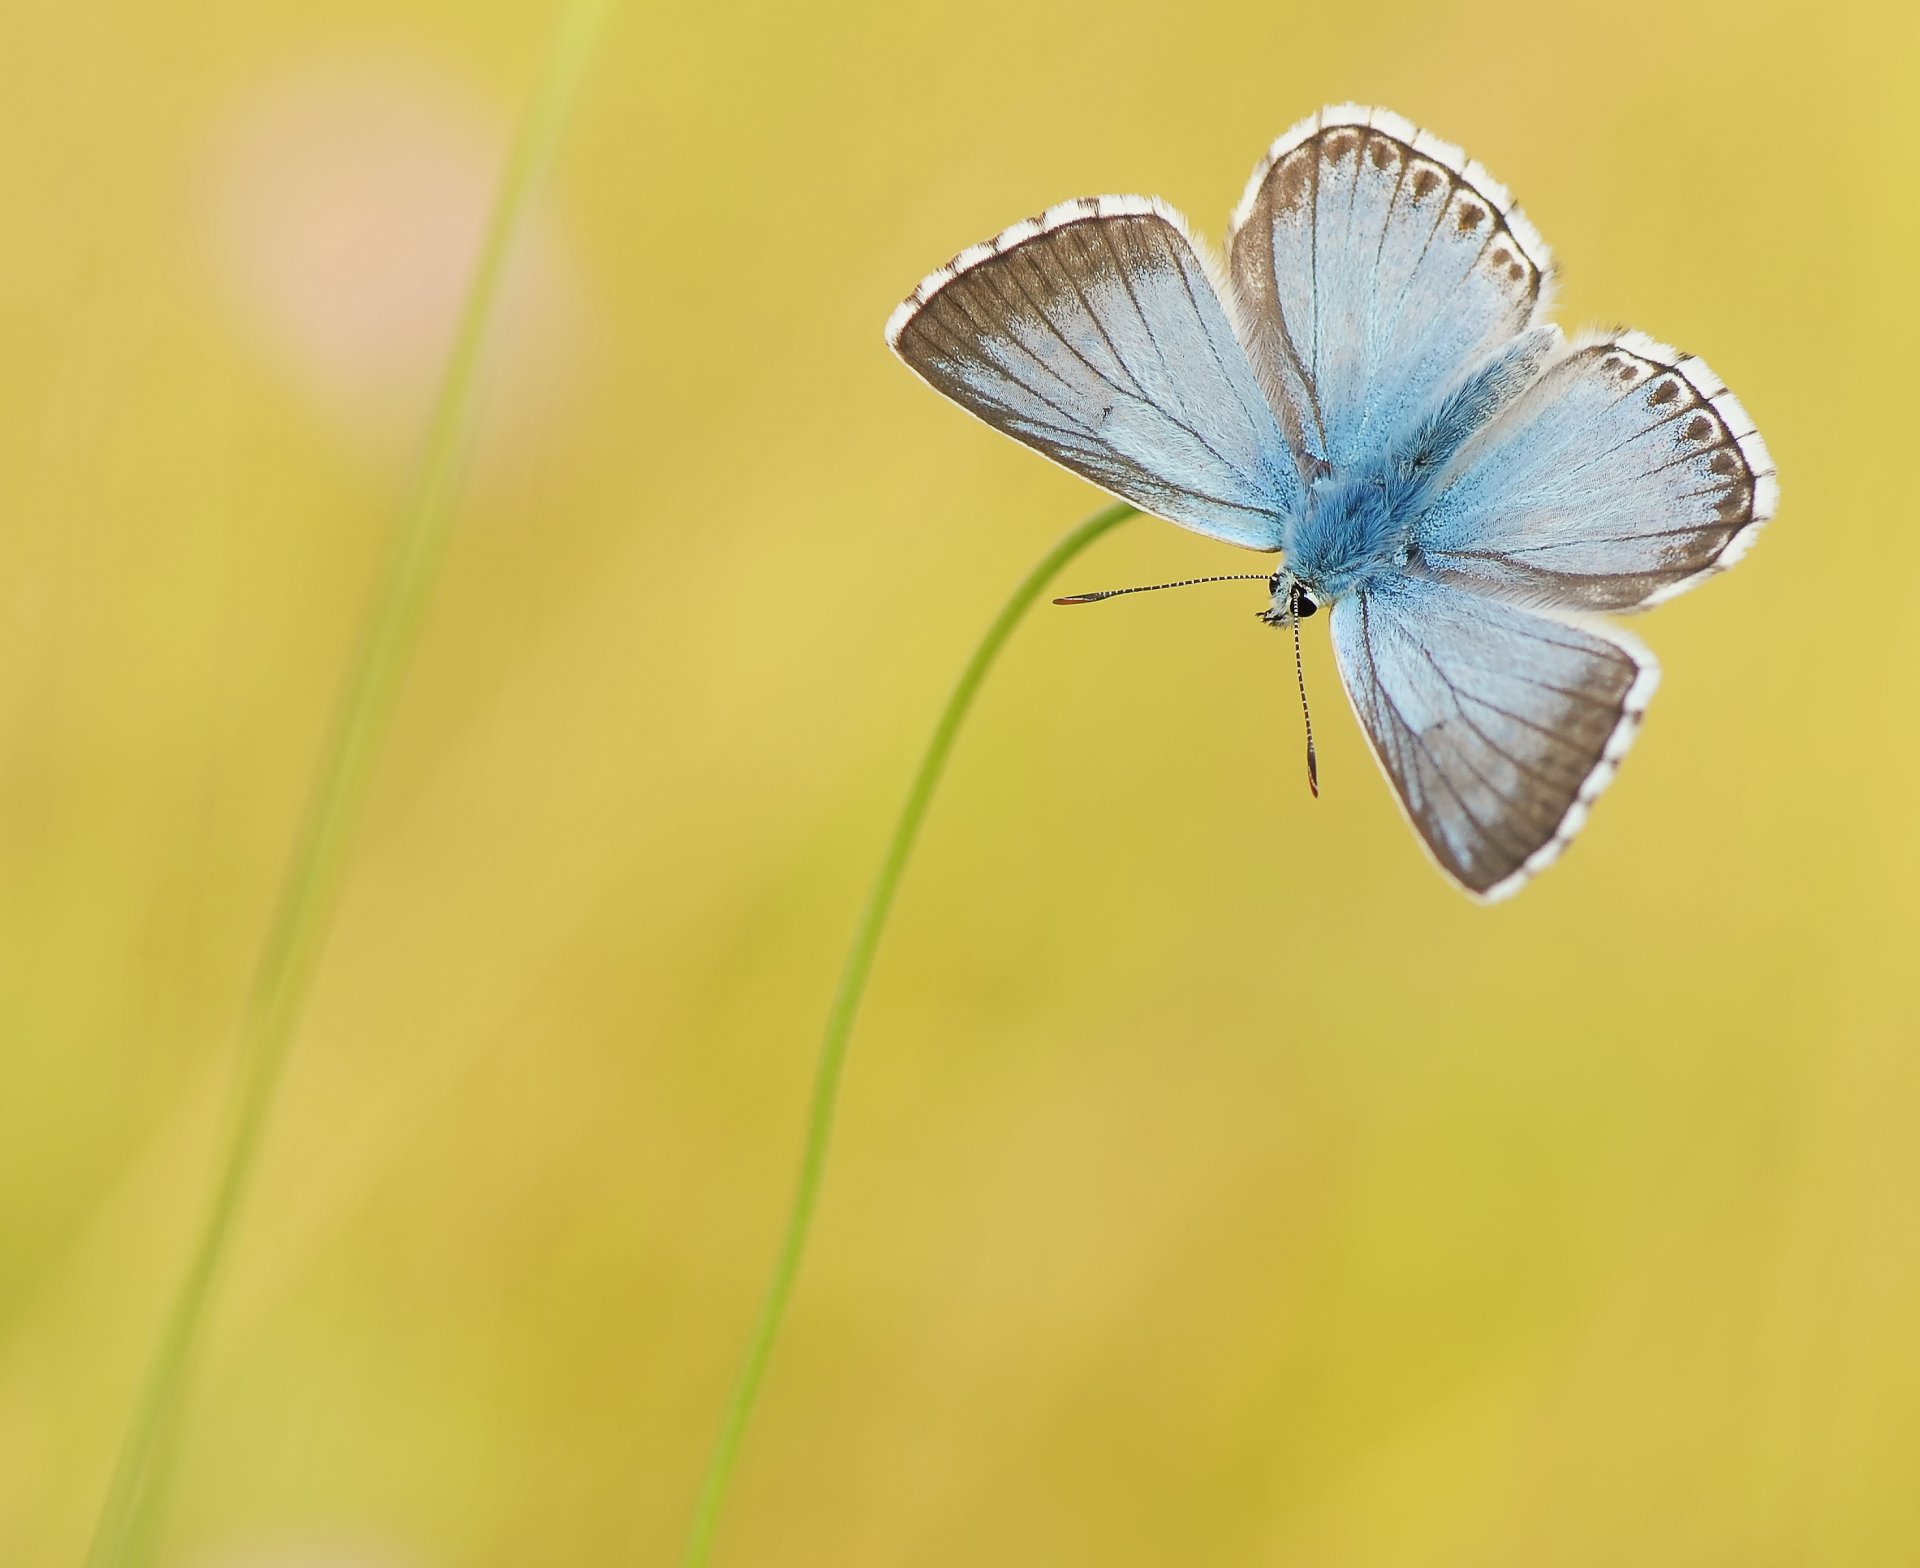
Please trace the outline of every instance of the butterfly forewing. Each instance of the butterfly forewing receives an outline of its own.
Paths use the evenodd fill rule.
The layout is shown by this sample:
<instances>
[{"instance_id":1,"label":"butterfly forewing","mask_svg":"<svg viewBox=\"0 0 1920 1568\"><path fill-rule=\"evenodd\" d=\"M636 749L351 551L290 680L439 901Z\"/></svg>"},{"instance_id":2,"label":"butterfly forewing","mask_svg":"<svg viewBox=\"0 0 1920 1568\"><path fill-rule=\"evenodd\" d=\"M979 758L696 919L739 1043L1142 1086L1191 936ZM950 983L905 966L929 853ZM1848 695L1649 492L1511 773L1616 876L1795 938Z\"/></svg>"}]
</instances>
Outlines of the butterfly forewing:
<instances>
[{"instance_id":1,"label":"butterfly forewing","mask_svg":"<svg viewBox=\"0 0 1920 1568\"><path fill-rule=\"evenodd\" d=\"M1297 510L1302 497L1298 471L1208 273L1176 214L1141 198L1099 198L1058 207L964 254L920 284L888 325L889 342L928 383L992 425L1148 512L1231 543L1263 550L1278 549L1282 517Z\"/></svg>"},{"instance_id":2,"label":"butterfly forewing","mask_svg":"<svg viewBox=\"0 0 1920 1568\"><path fill-rule=\"evenodd\" d=\"M1392 579L1335 605L1331 618L1332 637L1345 686L1383 769L1417 831L1442 869L1476 897L1502 898L1551 861L1584 823L1589 803L1609 784L1658 680L1658 666L1644 648L1618 632L1560 622L1461 588L1408 576Z\"/></svg>"},{"instance_id":3,"label":"butterfly forewing","mask_svg":"<svg viewBox=\"0 0 1920 1568\"><path fill-rule=\"evenodd\" d=\"M1255 356L1297 448L1339 469L1351 469L1400 435L1467 372L1533 321L1547 283L1548 251L1501 186L1459 152L1386 111L1347 106L1323 111L1276 141L1235 212L1228 243L1230 274L1247 321Z\"/></svg>"},{"instance_id":4,"label":"butterfly forewing","mask_svg":"<svg viewBox=\"0 0 1920 1568\"><path fill-rule=\"evenodd\" d=\"M1574 609L1629 611L1669 597L1740 557L1774 509L1777 490L1771 458L1746 412L1702 362L1631 332L1571 348L1460 452L1445 488L1420 522L1419 545L1427 569L1436 575L1502 595Z\"/></svg>"}]
</instances>

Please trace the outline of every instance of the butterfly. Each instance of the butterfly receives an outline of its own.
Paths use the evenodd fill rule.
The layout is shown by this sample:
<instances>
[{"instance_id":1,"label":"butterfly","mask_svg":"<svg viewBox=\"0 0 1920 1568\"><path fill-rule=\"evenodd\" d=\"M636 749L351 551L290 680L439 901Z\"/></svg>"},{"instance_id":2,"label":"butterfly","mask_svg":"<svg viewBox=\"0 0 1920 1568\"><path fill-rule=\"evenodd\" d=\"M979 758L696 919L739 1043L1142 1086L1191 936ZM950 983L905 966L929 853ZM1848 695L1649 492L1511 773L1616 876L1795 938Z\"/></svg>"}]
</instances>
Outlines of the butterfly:
<instances>
[{"instance_id":1,"label":"butterfly","mask_svg":"<svg viewBox=\"0 0 1920 1568\"><path fill-rule=\"evenodd\" d=\"M1282 554L1264 620L1291 626L1323 607L1349 701L1408 820L1444 875L1481 901L1510 896L1570 843L1632 742L1660 675L1652 653L1602 616L1649 607L1734 564L1777 506L1776 472L1751 418L1703 362L1630 330L1568 338L1544 318L1552 274L1548 249L1502 185L1459 151L1388 111L1345 104L1308 117L1273 144L1231 218L1224 268L1161 200L1110 196L1065 202L966 250L920 283L887 322L887 342L931 386L986 422L1144 511L1235 546Z\"/></svg>"}]
</instances>

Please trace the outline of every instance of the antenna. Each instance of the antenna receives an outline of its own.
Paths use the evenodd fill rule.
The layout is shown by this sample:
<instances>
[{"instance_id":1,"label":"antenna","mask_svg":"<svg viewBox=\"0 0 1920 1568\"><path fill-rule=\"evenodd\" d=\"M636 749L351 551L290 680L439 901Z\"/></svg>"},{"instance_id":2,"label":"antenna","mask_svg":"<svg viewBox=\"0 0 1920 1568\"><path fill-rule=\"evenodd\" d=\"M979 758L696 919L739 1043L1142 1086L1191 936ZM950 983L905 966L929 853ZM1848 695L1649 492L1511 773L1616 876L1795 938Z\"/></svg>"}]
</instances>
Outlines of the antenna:
<instances>
[{"instance_id":1,"label":"antenna","mask_svg":"<svg viewBox=\"0 0 1920 1568\"><path fill-rule=\"evenodd\" d=\"M1307 772L1310 790L1314 798L1318 798L1317 763L1310 713L1304 680L1304 669L1301 644L1300 613L1303 589L1297 580L1292 583L1289 598L1289 617L1292 627L1296 667L1296 675L1305 724Z\"/></svg>"},{"instance_id":2,"label":"antenna","mask_svg":"<svg viewBox=\"0 0 1920 1568\"><path fill-rule=\"evenodd\" d=\"M1159 584L1078 594L1056 598L1052 602L1057 605L1070 605L1092 603L1124 595L1216 582L1257 580L1271 583L1273 579L1271 572L1212 576Z\"/></svg>"}]
</instances>

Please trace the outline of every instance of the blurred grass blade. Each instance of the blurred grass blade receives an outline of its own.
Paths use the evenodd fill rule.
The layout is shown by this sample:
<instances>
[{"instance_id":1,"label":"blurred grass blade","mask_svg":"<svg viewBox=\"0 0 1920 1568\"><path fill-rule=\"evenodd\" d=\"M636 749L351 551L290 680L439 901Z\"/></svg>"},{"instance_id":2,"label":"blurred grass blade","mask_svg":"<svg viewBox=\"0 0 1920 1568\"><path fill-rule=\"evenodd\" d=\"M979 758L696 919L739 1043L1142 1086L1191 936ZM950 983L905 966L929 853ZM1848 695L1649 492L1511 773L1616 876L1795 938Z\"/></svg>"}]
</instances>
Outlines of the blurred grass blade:
<instances>
[{"instance_id":1,"label":"blurred grass blade","mask_svg":"<svg viewBox=\"0 0 1920 1568\"><path fill-rule=\"evenodd\" d=\"M850 1036L884 929L906 866L959 731L992 664L1024 615L1065 565L1118 524L1139 514L1124 502L1102 509L1065 535L1015 589L974 650L939 717L914 776L851 941L819 1048L799 1173L775 1265L704 1476L683 1561L684 1568L700 1568L709 1555L726 1489L798 1274L820 1192Z\"/></svg>"},{"instance_id":2,"label":"blurred grass blade","mask_svg":"<svg viewBox=\"0 0 1920 1568\"><path fill-rule=\"evenodd\" d=\"M270 1106L334 910L347 846L433 583L472 444L485 351L515 247L557 148L612 0L573 0L566 10L503 178L439 387L415 483L396 527L354 659L344 682L237 1031L235 1097L225 1158L197 1243L164 1325L124 1435L87 1561L90 1568L132 1568L152 1555L178 1450L181 1421L202 1333L262 1141Z\"/></svg>"}]
</instances>

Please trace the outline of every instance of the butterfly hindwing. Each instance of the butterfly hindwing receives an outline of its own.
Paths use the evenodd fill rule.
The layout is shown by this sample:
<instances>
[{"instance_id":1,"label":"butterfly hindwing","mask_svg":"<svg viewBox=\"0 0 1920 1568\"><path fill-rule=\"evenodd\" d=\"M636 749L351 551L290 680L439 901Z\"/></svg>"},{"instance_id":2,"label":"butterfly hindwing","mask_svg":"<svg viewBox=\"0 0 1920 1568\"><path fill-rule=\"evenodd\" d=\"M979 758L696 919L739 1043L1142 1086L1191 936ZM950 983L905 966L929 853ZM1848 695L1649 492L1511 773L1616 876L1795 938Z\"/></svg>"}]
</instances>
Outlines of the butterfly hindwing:
<instances>
[{"instance_id":1,"label":"butterfly hindwing","mask_svg":"<svg viewBox=\"0 0 1920 1568\"><path fill-rule=\"evenodd\" d=\"M1251 346L1296 450L1345 470L1401 435L1456 382L1534 321L1550 278L1548 250L1501 185L1455 149L1386 111L1347 106L1323 110L1279 139L1252 179L1232 222L1228 243L1230 273L1253 340Z\"/></svg>"},{"instance_id":2,"label":"butterfly hindwing","mask_svg":"<svg viewBox=\"0 0 1920 1568\"><path fill-rule=\"evenodd\" d=\"M1646 650L1617 631L1555 620L1457 586L1397 575L1334 605L1331 635L1346 689L1378 759L1411 822L1443 871L1478 898L1503 898L1556 856L1584 823L1590 803L1610 781L1658 681L1658 666Z\"/></svg>"},{"instance_id":3,"label":"butterfly hindwing","mask_svg":"<svg viewBox=\"0 0 1920 1568\"><path fill-rule=\"evenodd\" d=\"M1640 608L1672 596L1738 559L1772 513L1778 495L1772 462L1752 420L1705 364L1634 332L1573 345L1508 408L1466 443L1419 523L1421 555L1432 574L1509 596L1571 609L1621 611Z\"/></svg>"},{"instance_id":4,"label":"butterfly hindwing","mask_svg":"<svg viewBox=\"0 0 1920 1568\"><path fill-rule=\"evenodd\" d=\"M1298 470L1207 270L1177 213L1145 198L1108 197L1064 204L974 247L922 283L888 323L888 341L916 373L981 419L1144 510L1230 543L1268 551L1279 548L1281 518L1300 509L1302 490Z\"/></svg>"}]
</instances>

